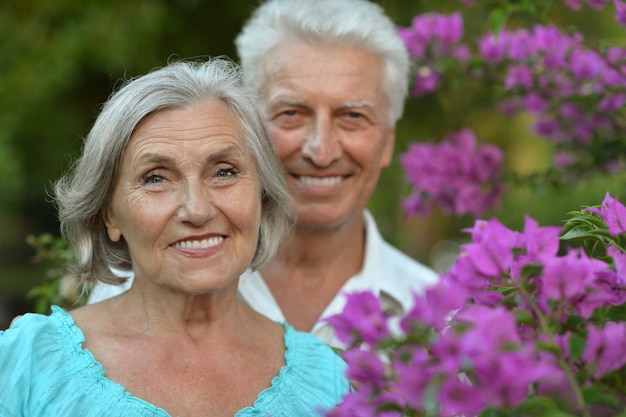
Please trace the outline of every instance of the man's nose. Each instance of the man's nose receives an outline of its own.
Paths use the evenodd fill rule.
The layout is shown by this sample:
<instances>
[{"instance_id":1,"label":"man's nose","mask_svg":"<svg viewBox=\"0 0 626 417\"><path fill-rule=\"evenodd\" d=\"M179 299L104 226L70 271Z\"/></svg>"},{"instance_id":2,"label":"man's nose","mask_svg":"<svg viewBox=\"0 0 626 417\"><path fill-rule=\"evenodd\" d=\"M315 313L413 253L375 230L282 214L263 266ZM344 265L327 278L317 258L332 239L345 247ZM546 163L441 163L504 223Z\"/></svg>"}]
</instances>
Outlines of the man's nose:
<instances>
[{"instance_id":1,"label":"man's nose","mask_svg":"<svg viewBox=\"0 0 626 417\"><path fill-rule=\"evenodd\" d=\"M341 156L341 147L336 132L333 131L332 124L329 117L319 117L311 127L311 129L308 133L303 146L302 152L304 156L312 161L316 166L323 167L329 166Z\"/></svg>"}]
</instances>

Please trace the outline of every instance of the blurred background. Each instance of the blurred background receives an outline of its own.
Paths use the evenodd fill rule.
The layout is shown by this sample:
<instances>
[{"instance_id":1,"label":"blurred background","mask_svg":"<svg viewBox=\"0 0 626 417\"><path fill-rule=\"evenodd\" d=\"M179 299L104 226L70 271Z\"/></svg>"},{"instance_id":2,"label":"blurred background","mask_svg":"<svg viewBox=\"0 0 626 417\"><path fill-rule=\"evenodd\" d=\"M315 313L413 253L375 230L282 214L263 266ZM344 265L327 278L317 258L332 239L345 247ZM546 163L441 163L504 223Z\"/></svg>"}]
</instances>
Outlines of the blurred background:
<instances>
[{"instance_id":1,"label":"blurred background","mask_svg":"<svg viewBox=\"0 0 626 417\"><path fill-rule=\"evenodd\" d=\"M81 149L82 141L94 120L100 106L120 81L164 65L168 59L226 55L237 60L233 40L244 22L258 4L257 0L59 0L3 0L0 4L0 329L5 328L13 316L33 309L34 301L26 296L29 290L45 281L48 265L34 262L34 248L26 242L27 236L48 233L58 236L58 225L49 196L50 184L69 168ZM523 174L540 172L551 164L551 148L546 142L530 133L526 116L506 117L483 103L481 92L469 85L462 84L442 97L436 94L418 100L410 99L398 128L396 155L403 153L412 141L435 140L466 125L474 129L480 141L495 143L505 149L507 169ZM399 200L410 191L396 156L395 164L384 171L370 206L385 237L408 254L437 269L443 269L465 236L460 230L473 224L472 217L448 218L436 211L425 218L405 218ZM543 225L562 223L568 211L600 203L607 189L624 201L624 175L620 174L611 178L593 177L564 189L518 187L508 190L501 206L484 217L498 217L506 226L520 230L526 213ZM429 12L451 13L460 10L464 13L466 38L476 37L488 30L487 12L478 8L467 9L457 0L378 0L399 26L409 26L415 14ZM563 27L577 27L591 44L625 45L625 30L615 22L612 6L601 12L574 12L554 2L547 19Z\"/></svg>"}]
</instances>

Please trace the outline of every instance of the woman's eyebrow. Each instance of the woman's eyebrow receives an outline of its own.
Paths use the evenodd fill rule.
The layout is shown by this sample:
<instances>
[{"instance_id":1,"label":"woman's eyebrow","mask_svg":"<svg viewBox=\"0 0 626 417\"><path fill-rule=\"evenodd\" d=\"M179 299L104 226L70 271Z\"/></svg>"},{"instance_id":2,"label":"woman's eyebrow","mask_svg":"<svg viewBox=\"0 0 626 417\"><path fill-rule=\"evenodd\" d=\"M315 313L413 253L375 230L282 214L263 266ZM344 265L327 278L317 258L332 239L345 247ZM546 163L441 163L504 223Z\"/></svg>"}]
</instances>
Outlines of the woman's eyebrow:
<instances>
[{"instance_id":1,"label":"woman's eyebrow","mask_svg":"<svg viewBox=\"0 0 626 417\"><path fill-rule=\"evenodd\" d=\"M228 157L237 156L243 156L244 154L239 146L231 145L226 147L208 155L205 161L208 163ZM170 164L176 164L176 160L170 156L158 153L151 152L147 152L139 156L137 159L138 162L144 162L144 161L157 163Z\"/></svg>"}]
</instances>

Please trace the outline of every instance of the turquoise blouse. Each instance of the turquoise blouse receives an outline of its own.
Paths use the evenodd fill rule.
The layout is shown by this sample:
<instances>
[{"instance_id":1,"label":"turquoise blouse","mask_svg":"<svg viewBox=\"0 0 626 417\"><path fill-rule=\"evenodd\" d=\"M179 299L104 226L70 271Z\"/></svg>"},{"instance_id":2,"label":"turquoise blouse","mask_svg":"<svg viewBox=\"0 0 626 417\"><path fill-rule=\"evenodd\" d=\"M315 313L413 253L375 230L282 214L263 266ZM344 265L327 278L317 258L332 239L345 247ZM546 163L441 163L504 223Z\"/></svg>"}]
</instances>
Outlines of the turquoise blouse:
<instances>
[{"instance_id":1,"label":"turquoise blouse","mask_svg":"<svg viewBox=\"0 0 626 417\"><path fill-rule=\"evenodd\" d=\"M83 349L84 335L67 312L55 305L50 316L26 314L5 331L0 331L0 417L101 417L105 416L144 417L170 417L166 411L130 394L119 384L106 378L104 369L88 350ZM239 411L235 417L262 416L320 416L322 410L331 408L340 402L342 398L351 388L345 376L346 364L329 348L312 335L296 331L285 324L285 365L273 380L271 386L260 393L254 404Z\"/></svg>"}]
</instances>

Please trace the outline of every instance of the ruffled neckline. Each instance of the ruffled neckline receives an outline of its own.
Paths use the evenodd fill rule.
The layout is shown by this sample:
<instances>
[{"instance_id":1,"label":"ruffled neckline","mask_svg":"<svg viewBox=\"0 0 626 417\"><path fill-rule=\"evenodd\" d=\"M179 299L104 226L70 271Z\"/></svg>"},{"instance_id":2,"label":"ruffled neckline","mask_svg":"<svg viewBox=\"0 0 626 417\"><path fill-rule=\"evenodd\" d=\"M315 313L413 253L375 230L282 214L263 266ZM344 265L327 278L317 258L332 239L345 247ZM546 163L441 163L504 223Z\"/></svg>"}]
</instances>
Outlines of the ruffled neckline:
<instances>
[{"instance_id":1,"label":"ruffled neckline","mask_svg":"<svg viewBox=\"0 0 626 417\"><path fill-rule=\"evenodd\" d=\"M106 377L106 373L102 365L88 349L83 348L85 337L83 332L75 323L72 316L65 310L58 306L52 306L51 318L56 319L65 338L71 342L74 355L78 355L79 361L72 361L73 367L85 369L91 371L102 387L113 394L120 395L127 401L133 402L141 408L160 413L165 417L172 417L167 411L127 392L122 385ZM284 336L285 351L283 356L285 364L281 368L278 374L272 378L271 385L259 393L253 405L245 407L237 412L234 417L240 416L246 413L260 412L267 408L289 385L288 381L295 371L294 364L298 363L295 359L296 350L292 348L295 341L295 331L292 326L285 323L278 323L285 329Z\"/></svg>"}]
</instances>

